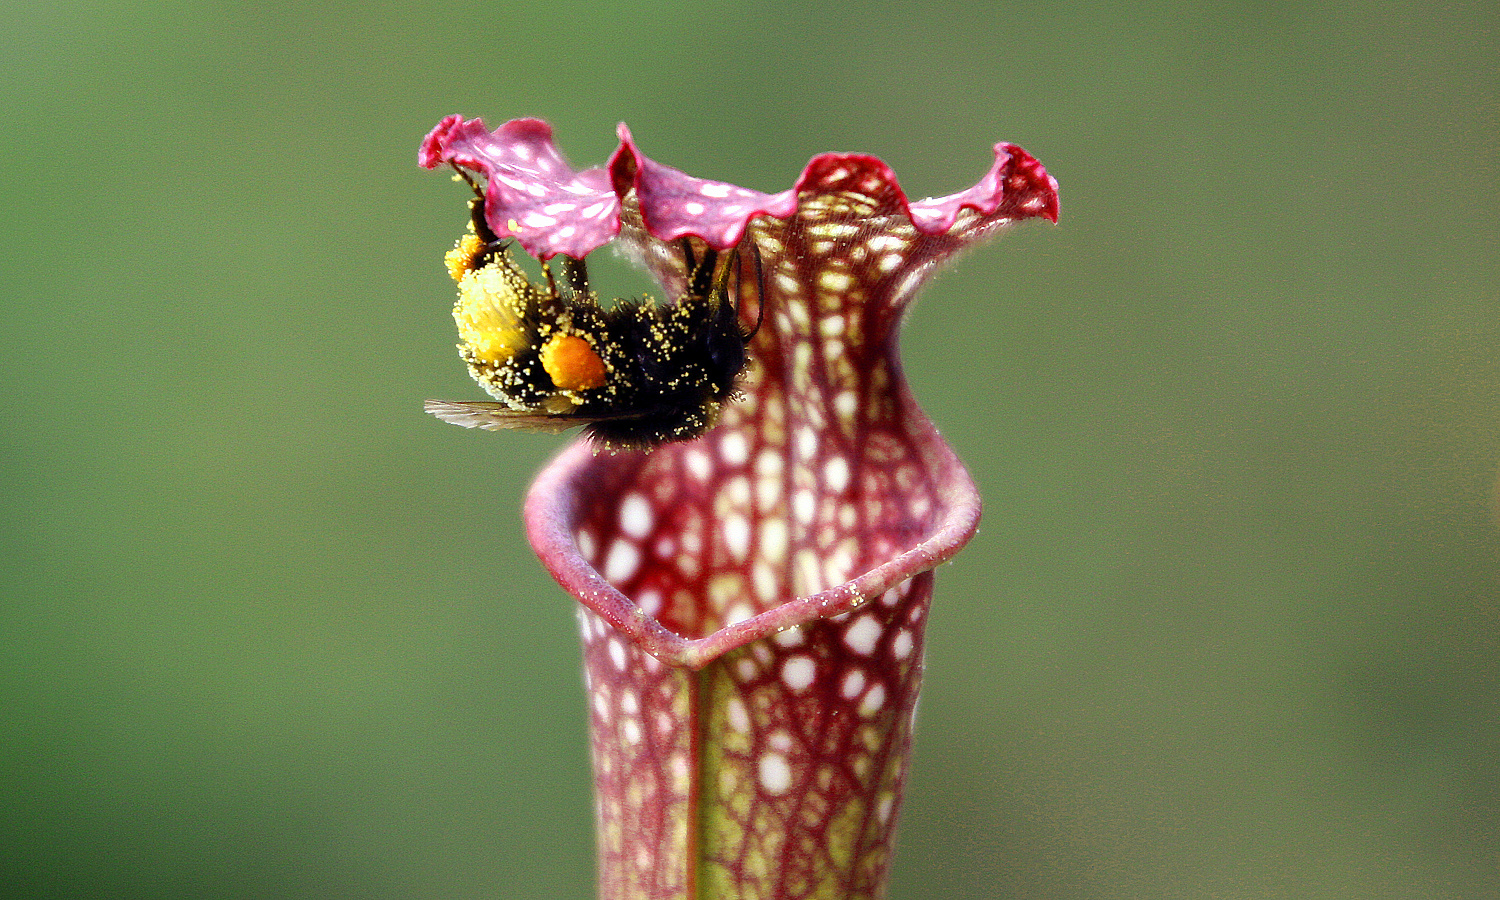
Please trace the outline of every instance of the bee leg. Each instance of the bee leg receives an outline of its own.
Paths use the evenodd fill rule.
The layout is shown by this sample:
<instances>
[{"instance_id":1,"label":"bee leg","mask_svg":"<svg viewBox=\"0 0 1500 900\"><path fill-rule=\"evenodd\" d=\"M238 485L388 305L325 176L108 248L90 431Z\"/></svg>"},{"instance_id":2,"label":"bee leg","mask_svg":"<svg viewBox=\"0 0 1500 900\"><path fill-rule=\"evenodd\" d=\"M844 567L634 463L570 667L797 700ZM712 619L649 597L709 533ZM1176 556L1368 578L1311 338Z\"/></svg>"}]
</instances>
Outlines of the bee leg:
<instances>
[{"instance_id":1,"label":"bee leg","mask_svg":"<svg viewBox=\"0 0 1500 900\"><path fill-rule=\"evenodd\" d=\"M681 241L687 278L687 295L706 299L717 286L716 281L717 255L712 247L706 247L701 260L696 258L692 243L686 236Z\"/></svg>"},{"instance_id":2,"label":"bee leg","mask_svg":"<svg viewBox=\"0 0 1500 900\"><path fill-rule=\"evenodd\" d=\"M571 297L575 298L589 294L590 289L589 280L584 259L578 259L565 255L561 255L559 264L563 278L567 285Z\"/></svg>"},{"instance_id":3,"label":"bee leg","mask_svg":"<svg viewBox=\"0 0 1500 900\"><path fill-rule=\"evenodd\" d=\"M549 261L542 261L541 266L553 298L568 301L576 300L589 292L589 283L586 266L584 260L571 257L565 254L560 254L555 258L562 275L562 283L558 282Z\"/></svg>"},{"instance_id":4,"label":"bee leg","mask_svg":"<svg viewBox=\"0 0 1500 900\"><path fill-rule=\"evenodd\" d=\"M550 298L556 303L561 304L564 300L563 294L560 291L549 261L542 259L540 263L542 272L548 286Z\"/></svg>"}]
</instances>

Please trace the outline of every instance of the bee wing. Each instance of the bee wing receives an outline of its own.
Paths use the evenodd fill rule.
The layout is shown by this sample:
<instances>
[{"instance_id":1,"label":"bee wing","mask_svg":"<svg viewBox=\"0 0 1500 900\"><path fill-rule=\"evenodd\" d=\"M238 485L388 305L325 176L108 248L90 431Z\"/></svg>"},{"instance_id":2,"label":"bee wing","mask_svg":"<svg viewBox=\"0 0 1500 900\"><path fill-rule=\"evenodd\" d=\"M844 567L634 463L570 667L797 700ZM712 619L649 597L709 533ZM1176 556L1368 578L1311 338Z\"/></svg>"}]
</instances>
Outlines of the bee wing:
<instances>
[{"instance_id":1,"label":"bee wing","mask_svg":"<svg viewBox=\"0 0 1500 900\"><path fill-rule=\"evenodd\" d=\"M424 402L424 411L446 422L468 428L479 428L485 430L515 429L549 433L560 433L577 426L596 420L595 418L516 411L504 404L496 402L465 402L429 400Z\"/></svg>"}]
</instances>

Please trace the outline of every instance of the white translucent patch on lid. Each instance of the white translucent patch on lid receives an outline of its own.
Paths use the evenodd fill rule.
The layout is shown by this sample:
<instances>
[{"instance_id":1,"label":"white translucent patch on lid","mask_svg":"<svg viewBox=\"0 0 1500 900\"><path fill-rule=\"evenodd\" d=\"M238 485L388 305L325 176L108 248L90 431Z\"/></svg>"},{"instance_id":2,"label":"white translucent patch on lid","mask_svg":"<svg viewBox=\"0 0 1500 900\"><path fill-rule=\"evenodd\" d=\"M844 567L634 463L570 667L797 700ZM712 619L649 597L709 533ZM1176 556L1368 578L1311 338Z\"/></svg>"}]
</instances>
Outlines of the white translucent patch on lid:
<instances>
[{"instance_id":1,"label":"white translucent patch on lid","mask_svg":"<svg viewBox=\"0 0 1500 900\"><path fill-rule=\"evenodd\" d=\"M904 261L904 256L895 253L881 255L875 267L883 273L888 274L900 267Z\"/></svg>"},{"instance_id":2,"label":"white translucent patch on lid","mask_svg":"<svg viewBox=\"0 0 1500 900\"><path fill-rule=\"evenodd\" d=\"M805 642L805 636L801 627L793 627L777 633L772 636L772 640L779 646L786 648L791 648L799 646Z\"/></svg>"},{"instance_id":3,"label":"white translucent patch on lid","mask_svg":"<svg viewBox=\"0 0 1500 900\"><path fill-rule=\"evenodd\" d=\"M899 660L904 660L909 657L914 647L914 639L911 632L903 629L894 638L892 644L892 652L895 658Z\"/></svg>"},{"instance_id":4,"label":"white translucent patch on lid","mask_svg":"<svg viewBox=\"0 0 1500 900\"><path fill-rule=\"evenodd\" d=\"M690 516L681 523L678 529L678 535L683 551L689 556L695 556L702 550L702 521L696 516Z\"/></svg>"},{"instance_id":5,"label":"white translucent patch on lid","mask_svg":"<svg viewBox=\"0 0 1500 900\"><path fill-rule=\"evenodd\" d=\"M526 192L535 197L539 198L545 196L548 192L546 187L540 184L534 183L530 183L526 185Z\"/></svg>"},{"instance_id":6,"label":"white translucent patch on lid","mask_svg":"<svg viewBox=\"0 0 1500 900\"><path fill-rule=\"evenodd\" d=\"M773 510L780 505L783 482L780 477L770 476L757 476L755 481L756 501L763 510Z\"/></svg>"},{"instance_id":7,"label":"white translucent patch on lid","mask_svg":"<svg viewBox=\"0 0 1500 900\"><path fill-rule=\"evenodd\" d=\"M714 182L701 184L699 191L703 196L722 199L730 195L730 187L726 184Z\"/></svg>"},{"instance_id":8,"label":"white translucent patch on lid","mask_svg":"<svg viewBox=\"0 0 1500 900\"><path fill-rule=\"evenodd\" d=\"M760 545L760 555L767 564L780 565L786 560L789 548L789 532L787 522L781 516L763 520L759 531Z\"/></svg>"},{"instance_id":9,"label":"white translucent patch on lid","mask_svg":"<svg viewBox=\"0 0 1500 900\"><path fill-rule=\"evenodd\" d=\"M749 505L752 491L748 476L744 475L738 475L726 482L723 487L722 494L724 501L734 508L743 508Z\"/></svg>"},{"instance_id":10,"label":"white translucent patch on lid","mask_svg":"<svg viewBox=\"0 0 1500 900\"><path fill-rule=\"evenodd\" d=\"M860 714L867 717L872 716L883 708L885 701L885 690L883 685L875 683L865 695L860 704L859 709Z\"/></svg>"},{"instance_id":11,"label":"white translucent patch on lid","mask_svg":"<svg viewBox=\"0 0 1500 900\"><path fill-rule=\"evenodd\" d=\"M797 454L804 459L811 459L817 454L819 443L818 433L809 427L799 428L797 435Z\"/></svg>"},{"instance_id":12,"label":"white translucent patch on lid","mask_svg":"<svg viewBox=\"0 0 1500 900\"><path fill-rule=\"evenodd\" d=\"M581 212L582 216L588 218L595 218L605 211L609 205L603 202L598 202L585 207Z\"/></svg>"},{"instance_id":13,"label":"white translucent patch on lid","mask_svg":"<svg viewBox=\"0 0 1500 900\"><path fill-rule=\"evenodd\" d=\"M681 795L686 792L690 771L686 754L681 752L675 752L669 757L668 768L673 781L674 793Z\"/></svg>"},{"instance_id":14,"label":"white translucent patch on lid","mask_svg":"<svg viewBox=\"0 0 1500 900\"><path fill-rule=\"evenodd\" d=\"M811 384L812 370L812 350L807 341L803 340L795 343L792 349L793 365L792 374L796 383L806 385ZM807 326L805 304L795 304L790 309L793 325L799 332ZM797 311L801 313L800 317L803 321L799 322L795 321L799 316Z\"/></svg>"},{"instance_id":15,"label":"white translucent patch on lid","mask_svg":"<svg viewBox=\"0 0 1500 900\"><path fill-rule=\"evenodd\" d=\"M529 227L548 227L557 224L557 220L554 216L549 216L537 211L530 211L523 215L522 222Z\"/></svg>"},{"instance_id":16,"label":"white translucent patch on lid","mask_svg":"<svg viewBox=\"0 0 1500 900\"><path fill-rule=\"evenodd\" d=\"M758 773L760 786L766 793L774 796L783 794L791 788L792 772L786 757L779 753L768 753L761 756L758 763Z\"/></svg>"},{"instance_id":17,"label":"white translucent patch on lid","mask_svg":"<svg viewBox=\"0 0 1500 900\"><path fill-rule=\"evenodd\" d=\"M706 480L710 475L712 468L711 461L705 452L700 449L686 451L683 455L689 473L700 480Z\"/></svg>"},{"instance_id":18,"label":"white translucent patch on lid","mask_svg":"<svg viewBox=\"0 0 1500 900\"><path fill-rule=\"evenodd\" d=\"M731 697L726 704L726 717L730 728L737 732L748 732L750 725L750 720L748 712L742 700L738 697Z\"/></svg>"},{"instance_id":19,"label":"white translucent patch on lid","mask_svg":"<svg viewBox=\"0 0 1500 900\"><path fill-rule=\"evenodd\" d=\"M826 461L824 468L824 481L827 488L835 492L840 492L849 486L851 473L849 463L843 455L833 455Z\"/></svg>"},{"instance_id":20,"label":"white translucent patch on lid","mask_svg":"<svg viewBox=\"0 0 1500 900\"><path fill-rule=\"evenodd\" d=\"M1039 197L1032 197L1021 204L1022 209L1029 212L1040 210L1044 205L1044 201Z\"/></svg>"},{"instance_id":21,"label":"white translucent patch on lid","mask_svg":"<svg viewBox=\"0 0 1500 900\"><path fill-rule=\"evenodd\" d=\"M725 616L725 626L731 626L752 618L755 614L755 610L747 603L741 602L735 604L726 611Z\"/></svg>"},{"instance_id":22,"label":"white translucent patch on lid","mask_svg":"<svg viewBox=\"0 0 1500 900\"><path fill-rule=\"evenodd\" d=\"M795 559L796 566L795 570L800 582L795 587L795 593L799 595L815 593L827 586L822 579L822 566L817 553L809 549L805 549L797 552Z\"/></svg>"},{"instance_id":23,"label":"white translucent patch on lid","mask_svg":"<svg viewBox=\"0 0 1500 900\"><path fill-rule=\"evenodd\" d=\"M745 516L735 513L726 518L722 528L725 545L733 557L738 561L743 561L748 553L751 536L751 532L749 522Z\"/></svg>"},{"instance_id":24,"label":"white translucent patch on lid","mask_svg":"<svg viewBox=\"0 0 1500 900\"><path fill-rule=\"evenodd\" d=\"M800 523L810 523L815 512L815 497L809 489L803 488L796 491L793 496L792 509L795 517Z\"/></svg>"},{"instance_id":25,"label":"white translucent patch on lid","mask_svg":"<svg viewBox=\"0 0 1500 900\"><path fill-rule=\"evenodd\" d=\"M562 202L554 202L543 207L543 210L546 214L555 216L574 211L578 205L575 202L568 201Z\"/></svg>"},{"instance_id":26,"label":"white translucent patch on lid","mask_svg":"<svg viewBox=\"0 0 1500 900\"><path fill-rule=\"evenodd\" d=\"M784 464L783 457L772 449L764 449L758 454L756 459L755 470L758 475L768 478L778 477L784 472Z\"/></svg>"},{"instance_id":27,"label":"white translucent patch on lid","mask_svg":"<svg viewBox=\"0 0 1500 900\"><path fill-rule=\"evenodd\" d=\"M794 294L801 288L801 283L799 279L792 275L782 273L776 275L775 279L782 292L790 294Z\"/></svg>"},{"instance_id":28,"label":"white translucent patch on lid","mask_svg":"<svg viewBox=\"0 0 1500 900\"><path fill-rule=\"evenodd\" d=\"M866 241L866 245L874 251L896 250L904 247L907 242L905 238L891 234L878 234L872 236Z\"/></svg>"},{"instance_id":29,"label":"white translucent patch on lid","mask_svg":"<svg viewBox=\"0 0 1500 900\"><path fill-rule=\"evenodd\" d=\"M779 596L775 574L765 560L757 560L754 564L752 571L752 580L755 596L764 603L768 603L774 600Z\"/></svg>"},{"instance_id":30,"label":"white translucent patch on lid","mask_svg":"<svg viewBox=\"0 0 1500 900\"><path fill-rule=\"evenodd\" d=\"M834 396L833 403L835 413L845 419L851 418L858 409L858 398L854 391L845 389L839 392Z\"/></svg>"},{"instance_id":31,"label":"white translucent patch on lid","mask_svg":"<svg viewBox=\"0 0 1500 900\"><path fill-rule=\"evenodd\" d=\"M696 216L701 214L705 211L705 207L703 203L696 201L688 201L683 204L683 210L690 215Z\"/></svg>"},{"instance_id":32,"label":"white translucent patch on lid","mask_svg":"<svg viewBox=\"0 0 1500 900\"><path fill-rule=\"evenodd\" d=\"M846 629L843 638L844 642L851 650L864 655L870 655L875 650L881 631L879 624L871 615L867 614L859 617Z\"/></svg>"},{"instance_id":33,"label":"white translucent patch on lid","mask_svg":"<svg viewBox=\"0 0 1500 900\"><path fill-rule=\"evenodd\" d=\"M800 654L789 657L785 660L781 668L781 676L784 683L794 691L802 691L812 684L816 673L816 665L813 659L805 655Z\"/></svg>"},{"instance_id":34,"label":"white translucent patch on lid","mask_svg":"<svg viewBox=\"0 0 1500 900\"><path fill-rule=\"evenodd\" d=\"M631 492L624 497L620 504L619 515L620 528L626 534L635 538L643 538L650 532L654 522L654 514L649 502L640 492Z\"/></svg>"},{"instance_id":35,"label":"white translucent patch on lid","mask_svg":"<svg viewBox=\"0 0 1500 900\"><path fill-rule=\"evenodd\" d=\"M611 545L606 556L603 573L606 580L614 584L618 584L632 577L638 569L641 561L641 555L638 547L634 542L626 540L615 540Z\"/></svg>"},{"instance_id":36,"label":"white translucent patch on lid","mask_svg":"<svg viewBox=\"0 0 1500 900\"><path fill-rule=\"evenodd\" d=\"M646 591L640 591L634 598L636 602L636 608L642 612L652 616L661 611L661 592L656 589L646 589Z\"/></svg>"},{"instance_id":37,"label":"white translucent patch on lid","mask_svg":"<svg viewBox=\"0 0 1500 900\"><path fill-rule=\"evenodd\" d=\"M556 230L556 235L563 238L569 238L575 235L577 231L576 227L572 225L564 225Z\"/></svg>"},{"instance_id":38,"label":"white translucent patch on lid","mask_svg":"<svg viewBox=\"0 0 1500 900\"><path fill-rule=\"evenodd\" d=\"M852 278L848 273L837 271L824 271L821 276L819 282L821 288L831 293L841 293L848 289L853 282Z\"/></svg>"},{"instance_id":39,"label":"white translucent patch on lid","mask_svg":"<svg viewBox=\"0 0 1500 900\"><path fill-rule=\"evenodd\" d=\"M852 538L841 542L829 552L824 565L827 583L832 584L837 584L848 580L852 574L854 555L857 548L857 540Z\"/></svg>"},{"instance_id":40,"label":"white translucent patch on lid","mask_svg":"<svg viewBox=\"0 0 1500 900\"><path fill-rule=\"evenodd\" d=\"M729 431L724 434L719 443L720 454L723 460L730 465L738 466L743 464L747 461L749 453L749 444L745 435L739 431Z\"/></svg>"},{"instance_id":41,"label":"white translucent patch on lid","mask_svg":"<svg viewBox=\"0 0 1500 900\"><path fill-rule=\"evenodd\" d=\"M617 639L610 639L608 642L608 651L612 662L616 668L623 671L625 667L625 650L623 644Z\"/></svg>"},{"instance_id":42,"label":"white translucent patch on lid","mask_svg":"<svg viewBox=\"0 0 1500 900\"><path fill-rule=\"evenodd\" d=\"M846 674L841 684L841 695L846 699L852 699L860 694L866 685L866 677L860 669L854 669Z\"/></svg>"}]
</instances>

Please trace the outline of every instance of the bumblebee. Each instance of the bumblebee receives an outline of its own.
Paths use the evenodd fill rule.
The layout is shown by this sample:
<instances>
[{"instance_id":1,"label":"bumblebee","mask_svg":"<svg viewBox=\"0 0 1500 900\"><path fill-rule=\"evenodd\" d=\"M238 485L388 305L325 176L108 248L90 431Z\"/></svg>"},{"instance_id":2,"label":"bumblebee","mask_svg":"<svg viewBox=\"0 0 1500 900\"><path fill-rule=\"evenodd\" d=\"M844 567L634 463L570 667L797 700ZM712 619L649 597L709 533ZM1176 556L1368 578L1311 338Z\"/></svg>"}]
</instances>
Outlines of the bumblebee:
<instances>
[{"instance_id":1,"label":"bumblebee","mask_svg":"<svg viewBox=\"0 0 1500 900\"><path fill-rule=\"evenodd\" d=\"M743 331L729 288L731 272L736 274L735 294L740 293L738 250L721 256L709 247L699 257L687 237L679 242L687 278L685 294L673 303L659 305L650 300L617 300L606 309L591 289L583 260L559 257L560 280L548 262L541 263L546 285L535 285L511 258L508 243L497 239L485 221L483 196L472 182L478 196L471 203L471 230L444 259L460 290L453 313L461 338L459 350L472 376L497 402L426 401L424 410L448 423L487 430L516 429L556 433L581 425L589 436L610 448L644 448L698 437L714 425L747 362L746 346L758 327Z\"/></svg>"}]
</instances>

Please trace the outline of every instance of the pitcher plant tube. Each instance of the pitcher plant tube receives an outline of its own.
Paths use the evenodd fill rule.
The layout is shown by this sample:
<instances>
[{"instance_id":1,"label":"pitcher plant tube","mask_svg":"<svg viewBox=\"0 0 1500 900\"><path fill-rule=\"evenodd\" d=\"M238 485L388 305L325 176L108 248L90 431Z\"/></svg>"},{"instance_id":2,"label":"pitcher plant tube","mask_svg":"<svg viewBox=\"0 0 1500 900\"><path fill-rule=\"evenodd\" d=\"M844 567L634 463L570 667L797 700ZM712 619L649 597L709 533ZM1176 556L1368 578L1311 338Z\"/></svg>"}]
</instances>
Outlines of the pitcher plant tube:
<instances>
[{"instance_id":1,"label":"pitcher plant tube","mask_svg":"<svg viewBox=\"0 0 1500 900\"><path fill-rule=\"evenodd\" d=\"M449 116L423 140L420 165L455 168L476 191L471 232L448 259L460 289L461 353L497 403L429 403L435 415L466 426L563 428L582 422L627 422L624 435L606 426L568 446L541 473L525 498L524 519L530 543L557 582L578 600L590 717L601 899L612 900L774 900L883 897L909 756L935 566L961 549L977 528L981 503L972 480L916 403L904 378L896 340L905 309L939 262L1022 218L1058 218L1057 184L1034 158L1013 144L995 144L993 164L973 187L944 197L910 201L887 165L867 154L824 154L813 158L791 188L773 195L687 175L644 156L623 124L607 166L576 171L563 160L544 121L518 118L490 132L480 120ZM662 324L692 320L656 343L608 331L582 260L607 243L644 266L671 299L628 314ZM692 412L681 426L632 435L626 390L641 378ZM509 259L512 243L545 263L545 285L533 285ZM728 319L718 336L727 361L703 349L705 322Z\"/></svg>"}]
</instances>

